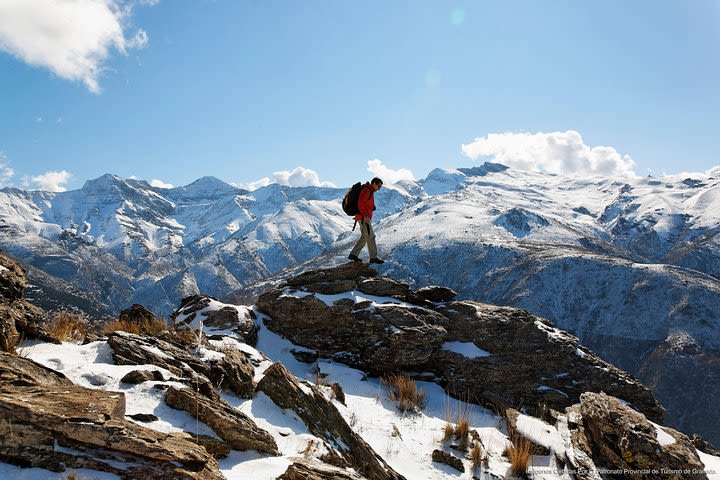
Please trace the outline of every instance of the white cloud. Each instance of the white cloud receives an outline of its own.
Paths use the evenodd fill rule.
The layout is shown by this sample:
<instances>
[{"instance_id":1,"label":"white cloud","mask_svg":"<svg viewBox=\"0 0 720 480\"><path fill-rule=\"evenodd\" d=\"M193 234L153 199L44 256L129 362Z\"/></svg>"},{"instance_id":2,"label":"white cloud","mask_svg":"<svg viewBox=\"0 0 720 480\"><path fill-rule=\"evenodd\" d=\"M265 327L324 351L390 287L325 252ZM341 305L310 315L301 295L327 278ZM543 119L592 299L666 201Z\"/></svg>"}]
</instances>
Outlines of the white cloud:
<instances>
[{"instance_id":1,"label":"white cloud","mask_svg":"<svg viewBox=\"0 0 720 480\"><path fill-rule=\"evenodd\" d=\"M264 177L260 179L252 182L244 184L239 184L239 187L248 190L252 191L257 189L268 185L272 183L269 177Z\"/></svg>"},{"instance_id":2,"label":"white cloud","mask_svg":"<svg viewBox=\"0 0 720 480\"><path fill-rule=\"evenodd\" d=\"M147 33L140 29L128 38L125 33L135 4L154 5L156 0L1 0L0 5L0 49L31 65L47 68L62 78L75 81L82 81L91 92L100 93L98 78L103 69L102 65L109 56L112 49L124 54L129 50L144 47L148 41Z\"/></svg>"},{"instance_id":3,"label":"white cloud","mask_svg":"<svg viewBox=\"0 0 720 480\"><path fill-rule=\"evenodd\" d=\"M65 185L69 180L72 174L64 170L62 171L48 171L41 175L30 177L30 182L42 190L53 192L62 192L66 190Z\"/></svg>"},{"instance_id":4,"label":"white cloud","mask_svg":"<svg viewBox=\"0 0 720 480\"><path fill-rule=\"evenodd\" d=\"M486 137L478 138L471 144L462 145L462 150L469 158L491 157L492 161L522 170L545 171L553 173L567 173L590 174L613 176L636 176L634 169L635 163L629 155L621 155L613 147L605 146L590 147L584 143L580 133L569 130L565 132L535 133L512 133L490 134Z\"/></svg>"},{"instance_id":5,"label":"white cloud","mask_svg":"<svg viewBox=\"0 0 720 480\"><path fill-rule=\"evenodd\" d=\"M8 166L5 161L7 157L0 151L0 189L12 185L11 180L14 175L14 170Z\"/></svg>"},{"instance_id":6,"label":"white cloud","mask_svg":"<svg viewBox=\"0 0 720 480\"><path fill-rule=\"evenodd\" d=\"M274 172L272 176L275 183L282 185L295 187L316 186L336 187L332 182L321 182L317 173L313 170L302 167L297 167L290 171L284 171Z\"/></svg>"},{"instance_id":7,"label":"white cloud","mask_svg":"<svg viewBox=\"0 0 720 480\"><path fill-rule=\"evenodd\" d=\"M157 179L153 179L149 182L151 186L158 188L166 189L170 189L173 188L173 185L162 181Z\"/></svg>"},{"instance_id":8,"label":"white cloud","mask_svg":"<svg viewBox=\"0 0 720 480\"><path fill-rule=\"evenodd\" d=\"M720 165L713 167L708 170L707 170L706 174L709 176L720 176Z\"/></svg>"},{"instance_id":9,"label":"white cloud","mask_svg":"<svg viewBox=\"0 0 720 480\"><path fill-rule=\"evenodd\" d=\"M368 161L368 171L383 180L384 183L389 184L396 183L401 180L407 180L414 181L415 179L411 171L407 169L392 170L385 165L379 159L376 159Z\"/></svg>"}]
</instances>

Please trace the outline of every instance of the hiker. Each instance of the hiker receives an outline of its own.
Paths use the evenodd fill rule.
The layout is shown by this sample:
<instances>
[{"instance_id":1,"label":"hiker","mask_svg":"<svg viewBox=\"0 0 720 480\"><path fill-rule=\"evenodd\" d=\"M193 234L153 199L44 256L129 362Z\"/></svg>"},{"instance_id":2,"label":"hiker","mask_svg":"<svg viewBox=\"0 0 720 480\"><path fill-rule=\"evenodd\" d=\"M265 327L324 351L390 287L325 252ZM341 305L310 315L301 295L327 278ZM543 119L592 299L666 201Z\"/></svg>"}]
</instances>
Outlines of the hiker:
<instances>
[{"instance_id":1,"label":"hiker","mask_svg":"<svg viewBox=\"0 0 720 480\"><path fill-rule=\"evenodd\" d=\"M373 211L375 210L374 199L374 193L382 187L383 183L380 178L375 177L369 182L367 182L361 187L359 192L357 206L359 213L355 215L356 222L359 222L361 235L348 257L352 261L360 262L359 254L364 246L367 244L370 257L370 264L381 264L385 262L378 258L377 245L376 247L375 236L371 223Z\"/></svg>"}]
</instances>

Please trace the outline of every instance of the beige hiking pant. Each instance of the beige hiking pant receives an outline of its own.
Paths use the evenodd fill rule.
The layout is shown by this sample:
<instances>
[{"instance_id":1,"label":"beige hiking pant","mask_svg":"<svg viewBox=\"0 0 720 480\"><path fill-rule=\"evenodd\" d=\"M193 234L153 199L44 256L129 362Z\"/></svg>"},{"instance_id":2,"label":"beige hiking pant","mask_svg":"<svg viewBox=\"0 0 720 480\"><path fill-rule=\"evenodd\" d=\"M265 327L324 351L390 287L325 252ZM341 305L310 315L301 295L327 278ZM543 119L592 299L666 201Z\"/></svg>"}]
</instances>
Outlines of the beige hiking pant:
<instances>
[{"instance_id":1,"label":"beige hiking pant","mask_svg":"<svg viewBox=\"0 0 720 480\"><path fill-rule=\"evenodd\" d=\"M377 258L378 255L374 232L370 223L366 223L362 221L358 222L360 228L361 236L350 253L353 255L358 256L365 245L367 244L370 258Z\"/></svg>"}]
</instances>

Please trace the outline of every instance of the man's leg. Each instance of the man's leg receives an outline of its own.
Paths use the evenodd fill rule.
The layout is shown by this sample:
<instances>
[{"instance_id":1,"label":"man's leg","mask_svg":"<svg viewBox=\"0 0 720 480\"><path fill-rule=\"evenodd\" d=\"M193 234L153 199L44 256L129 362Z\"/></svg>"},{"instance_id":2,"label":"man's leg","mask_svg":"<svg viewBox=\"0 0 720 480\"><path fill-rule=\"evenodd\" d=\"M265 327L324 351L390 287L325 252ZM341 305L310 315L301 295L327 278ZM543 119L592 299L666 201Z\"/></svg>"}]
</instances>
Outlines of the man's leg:
<instances>
[{"instance_id":1,"label":"man's leg","mask_svg":"<svg viewBox=\"0 0 720 480\"><path fill-rule=\"evenodd\" d=\"M368 240L367 226L369 225L361 221L359 222L361 236L360 237L353 248L350 255L355 256L359 256L360 252L367 242Z\"/></svg>"},{"instance_id":2,"label":"man's leg","mask_svg":"<svg viewBox=\"0 0 720 480\"><path fill-rule=\"evenodd\" d=\"M378 258L378 253L375 238L375 234L369 222L367 225L368 233L366 242L367 242L369 254L370 254L370 258Z\"/></svg>"}]
</instances>

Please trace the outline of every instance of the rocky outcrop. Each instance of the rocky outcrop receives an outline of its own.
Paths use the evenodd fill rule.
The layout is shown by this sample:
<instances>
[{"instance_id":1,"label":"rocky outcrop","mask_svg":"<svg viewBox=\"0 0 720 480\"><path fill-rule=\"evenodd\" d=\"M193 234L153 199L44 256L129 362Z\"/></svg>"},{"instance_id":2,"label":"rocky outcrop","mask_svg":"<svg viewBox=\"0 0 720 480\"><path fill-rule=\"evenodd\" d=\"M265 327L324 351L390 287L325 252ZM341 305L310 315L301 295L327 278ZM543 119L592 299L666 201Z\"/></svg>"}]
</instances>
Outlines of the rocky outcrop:
<instances>
[{"instance_id":1,"label":"rocky outcrop","mask_svg":"<svg viewBox=\"0 0 720 480\"><path fill-rule=\"evenodd\" d=\"M627 478L634 480L657 478L672 480L690 479L705 480L704 466L687 436L670 428L657 426L649 422L644 415L623 404L620 400L602 393L593 393L589 392L582 395L580 405L574 411L582 417L577 422L572 438L573 446L590 457L597 468L613 471L618 470Z\"/></svg>"},{"instance_id":2,"label":"rocky outcrop","mask_svg":"<svg viewBox=\"0 0 720 480\"><path fill-rule=\"evenodd\" d=\"M357 433L353 431L333 404L325 398L317 388L308 384L301 385L295 377L280 363L274 363L264 373L264 377L258 382L257 390L263 392L279 407L293 410L305 423L312 434L323 440L331 454L326 455L321 459L339 467L352 467L369 480L399 480L404 478L387 465Z\"/></svg>"},{"instance_id":3,"label":"rocky outcrop","mask_svg":"<svg viewBox=\"0 0 720 480\"><path fill-rule=\"evenodd\" d=\"M151 322L158 321L158 319L155 315L142 305L138 304L133 304L132 306L126 309L122 310L119 316L119 320L125 322L141 325L147 322Z\"/></svg>"},{"instance_id":4,"label":"rocky outcrop","mask_svg":"<svg viewBox=\"0 0 720 480\"><path fill-rule=\"evenodd\" d=\"M556 328L548 321L516 308L498 307L471 301L451 301L454 292L437 287L429 287L416 292L394 280L378 276L374 270L363 264L350 263L331 269L307 272L260 296L256 307L270 317L264 320L267 327L298 345L312 349L321 357L332 358L373 374L396 372L432 372L436 379L451 395L477 402L490 403L503 410L507 405L531 412L541 405L560 411L580 400L580 394L587 391L604 392L622 398L654 421L662 421L664 411L648 389L631 376L607 363L579 343L577 338ZM317 285L338 285L355 285L347 294L329 299L318 293ZM362 285L371 286L373 301L363 298Z\"/></svg>"},{"instance_id":5,"label":"rocky outcrop","mask_svg":"<svg viewBox=\"0 0 720 480\"><path fill-rule=\"evenodd\" d=\"M447 465L463 473L465 472L465 468L461 459L449 453L439 449L435 449L432 453L432 460L435 462Z\"/></svg>"},{"instance_id":6,"label":"rocky outcrop","mask_svg":"<svg viewBox=\"0 0 720 480\"><path fill-rule=\"evenodd\" d=\"M166 392L165 401L170 407L184 411L197 418L209 427L232 448L236 450L254 450L275 455L279 455L276 442L269 433L259 428L249 417L233 407L219 397L210 400L205 396L188 388L178 388L171 386Z\"/></svg>"},{"instance_id":7,"label":"rocky outcrop","mask_svg":"<svg viewBox=\"0 0 720 480\"><path fill-rule=\"evenodd\" d=\"M14 352L15 348L22 339L36 338L55 343L60 343L40 327L39 322L43 312L23 298L23 293L27 283L24 270L19 263L11 259L0 251L0 351Z\"/></svg>"},{"instance_id":8,"label":"rocky outcrop","mask_svg":"<svg viewBox=\"0 0 720 480\"><path fill-rule=\"evenodd\" d=\"M231 305L225 305L218 309L209 308L213 302L219 302L215 298L200 294L196 294L182 299L180 308L173 313L171 317L177 328L189 328L198 320L202 320L204 329L208 331L216 331L225 333L231 331L242 341L252 346L256 345L259 328L255 322L255 314L250 309L240 309Z\"/></svg>"},{"instance_id":9,"label":"rocky outcrop","mask_svg":"<svg viewBox=\"0 0 720 480\"><path fill-rule=\"evenodd\" d=\"M344 469L332 466L324 463L302 459L294 459L294 461L277 480L364 480L365 478L349 470Z\"/></svg>"},{"instance_id":10,"label":"rocky outcrop","mask_svg":"<svg viewBox=\"0 0 720 480\"><path fill-rule=\"evenodd\" d=\"M215 480L223 478L214 459L202 448L190 442L187 435L167 434L144 428L125 419L125 397L123 393L88 389L74 385L62 376L29 360L6 354L0 354L0 370L4 379L0 386L0 460L27 467L39 467L60 472L68 468L87 468L112 473L128 480L138 478L163 480L167 478Z\"/></svg>"},{"instance_id":11,"label":"rocky outcrop","mask_svg":"<svg viewBox=\"0 0 720 480\"><path fill-rule=\"evenodd\" d=\"M168 370L189 385L211 384L230 391L246 399L252 396L254 388L253 380L254 370L245 353L238 351L215 352L204 347L196 353L191 353L185 348L169 339L163 339L117 331L109 336L108 343L113 349L113 359L117 365L154 365Z\"/></svg>"}]
</instances>

